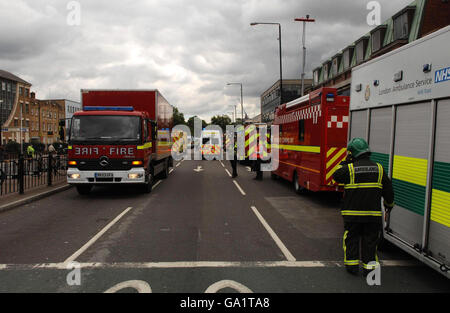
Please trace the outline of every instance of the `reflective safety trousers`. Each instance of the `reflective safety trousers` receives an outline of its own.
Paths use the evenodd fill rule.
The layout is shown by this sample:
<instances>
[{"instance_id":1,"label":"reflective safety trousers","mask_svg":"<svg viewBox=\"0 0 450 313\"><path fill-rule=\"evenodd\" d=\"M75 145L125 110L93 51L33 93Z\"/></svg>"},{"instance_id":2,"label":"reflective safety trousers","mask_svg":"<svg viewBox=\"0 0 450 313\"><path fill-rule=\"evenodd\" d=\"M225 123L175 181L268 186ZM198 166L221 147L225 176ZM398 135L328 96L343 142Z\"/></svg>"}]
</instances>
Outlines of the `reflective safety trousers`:
<instances>
[{"instance_id":1,"label":"reflective safety trousers","mask_svg":"<svg viewBox=\"0 0 450 313\"><path fill-rule=\"evenodd\" d=\"M361 264L364 269L372 269L380 264L377 255L377 247L380 241L381 235L381 223L353 223L347 222L345 225L345 231L343 239L344 263L347 266L358 266Z\"/></svg>"},{"instance_id":2,"label":"reflective safety trousers","mask_svg":"<svg viewBox=\"0 0 450 313\"><path fill-rule=\"evenodd\" d=\"M381 222L382 213L381 206L381 198L384 198L385 206L392 207L394 204L394 196L392 183L386 174L381 164L373 162L367 156L350 163L343 162L333 175L333 179L337 182L343 184L345 189L342 208L341 212L345 222Z\"/></svg>"}]
</instances>

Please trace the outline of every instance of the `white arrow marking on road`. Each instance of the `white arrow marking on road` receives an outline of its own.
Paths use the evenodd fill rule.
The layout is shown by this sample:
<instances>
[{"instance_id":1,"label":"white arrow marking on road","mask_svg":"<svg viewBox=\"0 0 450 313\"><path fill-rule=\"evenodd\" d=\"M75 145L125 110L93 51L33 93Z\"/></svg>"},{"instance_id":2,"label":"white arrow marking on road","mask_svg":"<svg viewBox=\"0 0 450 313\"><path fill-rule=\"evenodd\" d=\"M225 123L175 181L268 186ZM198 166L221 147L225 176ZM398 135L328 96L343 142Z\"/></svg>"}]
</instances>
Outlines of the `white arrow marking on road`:
<instances>
[{"instance_id":1,"label":"white arrow marking on road","mask_svg":"<svg viewBox=\"0 0 450 313\"><path fill-rule=\"evenodd\" d=\"M247 166L246 168L248 172L251 172L251 168Z\"/></svg>"},{"instance_id":2,"label":"white arrow marking on road","mask_svg":"<svg viewBox=\"0 0 450 313\"><path fill-rule=\"evenodd\" d=\"M202 166L197 166L197 169L194 169L194 171L199 172L204 171L202 168Z\"/></svg>"}]
</instances>

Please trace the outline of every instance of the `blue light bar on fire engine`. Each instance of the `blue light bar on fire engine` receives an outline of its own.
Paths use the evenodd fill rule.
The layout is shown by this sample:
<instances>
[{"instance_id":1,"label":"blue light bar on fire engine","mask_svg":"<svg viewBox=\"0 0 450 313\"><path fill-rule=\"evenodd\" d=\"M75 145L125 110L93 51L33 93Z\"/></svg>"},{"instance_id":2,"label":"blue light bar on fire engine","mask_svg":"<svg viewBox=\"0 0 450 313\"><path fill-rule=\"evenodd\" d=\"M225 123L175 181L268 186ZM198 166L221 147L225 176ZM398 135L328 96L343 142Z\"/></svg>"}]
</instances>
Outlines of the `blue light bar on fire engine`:
<instances>
[{"instance_id":1,"label":"blue light bar on fire engine","mask_svg":"<svg viewBox=\"0 0 450 313\"><path fill-rule=\"evenodd\" d=\"M134 108L132 107L122 107L104 106L87 106L82 109L85 111L125 111L129 112L134 111Z\"/></svg>"},{"instance_id":2,"label":"blue light bar on fire engine","mask_svg":"<svg viewBox=\"0 0 450 313\"><path fill-rule=\"evenodd\" d=\"M326 96L327 103L328 102L333 102L334 100L334 94L332 93L328 93Z\"/></svg>"}]
</instances>

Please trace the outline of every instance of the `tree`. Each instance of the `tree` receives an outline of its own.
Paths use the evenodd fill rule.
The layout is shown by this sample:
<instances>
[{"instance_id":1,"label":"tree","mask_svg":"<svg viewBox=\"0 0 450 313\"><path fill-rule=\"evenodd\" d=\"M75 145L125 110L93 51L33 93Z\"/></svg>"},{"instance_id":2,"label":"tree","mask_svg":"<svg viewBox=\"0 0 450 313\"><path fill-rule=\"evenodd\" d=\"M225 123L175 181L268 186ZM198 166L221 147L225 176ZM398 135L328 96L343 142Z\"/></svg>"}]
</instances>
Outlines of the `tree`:
<instances>
[{"instance_id":1,"label":"tree","mask_svg":"<svg viewBox=\"0 0 450 313\"><path fill-rule=\"evenodd\" d=\"M211 119L211 124L220 126L225 133L226 130L226 126L232 124L232 122L229 116L225 115L219 116L218 114L217 116L213 116Z\"/></svg>"},{"instance_id":2,"label":"tree","mask_svg":"<svg viewBox=\"0 0 450 313\"><path fill-rule=\"evenodd\" d=\"M186 123L184 116L184 114L179 111L177 107L174 107L173 116L173 120L174 126L179 125L185 125Z\"/></svg>"},{"instance_id":3,"label":"tree","mask_svg":"<svg viewBox=\"0 0 450 313\"><path fill-rule=\"evenodd\" d=\"M188 119L187 124L190 129L192 137L193 135L194 137L194 123L195 119L200 119L196 116L193 116ZM207 121L201 120L202 124L202 129L206 128L208 125Z\"/></svg>"}]
</instances>

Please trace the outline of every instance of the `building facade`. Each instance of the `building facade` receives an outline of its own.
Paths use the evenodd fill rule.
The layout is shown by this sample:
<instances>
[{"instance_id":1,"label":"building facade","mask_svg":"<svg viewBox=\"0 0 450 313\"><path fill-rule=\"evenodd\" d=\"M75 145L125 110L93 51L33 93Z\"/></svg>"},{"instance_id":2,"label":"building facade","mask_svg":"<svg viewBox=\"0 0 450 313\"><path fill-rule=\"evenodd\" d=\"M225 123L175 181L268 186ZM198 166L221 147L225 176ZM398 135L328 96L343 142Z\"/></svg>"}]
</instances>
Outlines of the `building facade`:
<instances>
[{"instance_id":1,"label":"building facade","mask_svg":"<svg viewBox=\"0 0 450 313\"><path fill-rule=\"evenodd\" d=\"M13 74L6 71L0 70L0 120L2 124L1 139L1 143L4 144L10 141L14 141L19 142L23 141L27 142L30 138L29 126L30 124L30 111L33 101L30 90L31 84Z\"/></svg>"},{"instance_id":2,"label":"building facade","mask_svg":"<svg viewBox=\"0 0 450 313\"><path fill-rule=\"evenodd\" d=\"M64 134L67 135L68 121L72 116L74 112L81 110L81 104L77 102L64 99L58 99L40 100L36 99L35 93L29 91L32 85L13 74L6 71L0 70L0 102L1 144L3 145L11 141L21 143L38 142L46 144L50 144L59 141L60 128L59 125L60 120L65 120Z\"/></svg>"},{"instance_id":3,"label":"building facade","mask_svg":"<svg viewBox=\"0 0 450 313\"><path fill-rule=\"evenodd\" d=\"M332 87L337 88L340 95L350 95L351 81L351 74L352 68L409 43L450 24L450 5L449 1L444 0L416 0L409 5L398 12L383 23L338 52L313 70L313 90L323 87Z\"/></svg>"},{"instance_id":4,"label":"building facade","mask_svg":"<svg viewBox=\"0 0 450 313\"><path fill-rule=\"evenodd\" d=\"M281 104L280 89L280 79L269 88L261 94L261 122L273 122L274 116L275 108ZM301 80L293 79L288 80L283 80L283 102L286 103L295 99L301 96ZM305 79L304 82L305 90L305 94L308 93L312 86L312 79Z\"/></svg>"}]
</instances>

